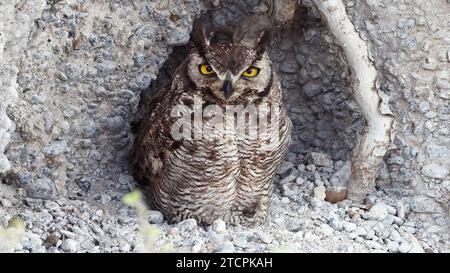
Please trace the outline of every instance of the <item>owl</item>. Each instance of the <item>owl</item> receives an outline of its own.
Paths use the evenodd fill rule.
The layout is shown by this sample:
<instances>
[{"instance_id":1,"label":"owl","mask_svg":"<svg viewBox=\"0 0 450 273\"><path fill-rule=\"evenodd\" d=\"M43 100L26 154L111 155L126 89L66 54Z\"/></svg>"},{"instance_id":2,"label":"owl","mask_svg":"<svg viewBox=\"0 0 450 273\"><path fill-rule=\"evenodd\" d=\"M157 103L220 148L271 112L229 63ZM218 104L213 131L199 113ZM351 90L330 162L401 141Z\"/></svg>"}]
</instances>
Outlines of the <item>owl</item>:
<instances>
[{"instance_id":1,"label":"owl","mask_svg":"<svg viewBox=\"0 0 450 273\"><path fill-rule=\"evenodd\" d=\"M148 110L139 127L135 140L132 158L133 170L142 187L150 206L162 212L166 218L174 223L191 217L204 224L210 224L216 219L220 218L230 224L252 226L264 224L267 220L272 197L273 181L277 168L281 163L289 145L292 125L283 104L281 87L274 67L266 50L267 34L262 32L251 41L242 42L234 30L219 28L209 30L203 21L194 26L191 50L176 70L170 83L153 95L147 106Z\"/></svg>"}]
</instances>

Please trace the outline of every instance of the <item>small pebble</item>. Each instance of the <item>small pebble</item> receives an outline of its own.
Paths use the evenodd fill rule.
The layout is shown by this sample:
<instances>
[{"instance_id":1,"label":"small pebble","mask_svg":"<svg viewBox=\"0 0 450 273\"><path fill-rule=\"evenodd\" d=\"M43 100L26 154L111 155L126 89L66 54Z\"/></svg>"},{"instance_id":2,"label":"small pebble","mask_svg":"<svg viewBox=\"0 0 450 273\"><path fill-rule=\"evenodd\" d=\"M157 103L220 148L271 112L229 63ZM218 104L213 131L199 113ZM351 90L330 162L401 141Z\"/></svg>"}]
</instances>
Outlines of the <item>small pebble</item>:
<instances>
[{"instance_id":1,"label":"small pebble","mask_svg":"<svg viewBox=\"0 0 450 273\"><path fill-rule=\"evenodd\" d=\"M221 219L215 219L212 224L212 228L215 232L220 233L226 233L227 231L226 227L226 223Z\"/></svg>"},{"instance_id":2,"label":"small pebble","mask_svg":"<svg viewBox=\"0 0 450 273\"><path fill-rule=\"evenodd\" d=\"M409 252L411 248L409 244L405 242L402 242L398 248L398 251L401 253L407 253Z\"/></svg>"},{"instance_id":3,"label":"small pebble","mask_svg":"<svg viewBox=\"0 0 450 273\"><path fill-rule=\"evenodd\" d=\"M61 248L64 252L73 253L77 252L78 246L77 242L75 240L69 239L65 239L62 244L61 247Z\"/></svg>"}]
</instances>

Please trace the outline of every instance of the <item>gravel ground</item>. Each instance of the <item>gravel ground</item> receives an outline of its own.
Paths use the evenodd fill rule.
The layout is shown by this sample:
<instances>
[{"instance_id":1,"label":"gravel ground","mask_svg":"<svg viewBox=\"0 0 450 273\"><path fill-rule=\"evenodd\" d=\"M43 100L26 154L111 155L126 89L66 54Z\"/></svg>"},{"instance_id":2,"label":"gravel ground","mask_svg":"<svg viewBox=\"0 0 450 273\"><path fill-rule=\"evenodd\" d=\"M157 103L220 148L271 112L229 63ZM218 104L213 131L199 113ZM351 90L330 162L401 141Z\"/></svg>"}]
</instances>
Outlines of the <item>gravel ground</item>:
<instances>
[{"instance_id":1,"label":"gravel ground","mask_svg":"<svg viewBox=\"0 0 450 273\"><path fill-rule=\"evenodd\" d=\"M310 156L311 165L295 164L295 154L289 153L285 162L280 168L276 180L275 192L270 221L264 226L253 228L237 226L227 226L221 219L217 219L211 226L200 226L192 218L176 224L168 224L159 211L146 211L146 220L154 229L155 242L150 245L143 245L139 220L134 209L120 202L124 193L109 189L103 193L77 199L73 198L60 198L53 201L45 201L23 197L22 190L1 183L0 194L0 226L4 228L11 224L18 216L25 224L25 232L20 240L12 240L0 235L0 250L4 252L133 252L150 251L171 252L175 251L190 252L399 252L403 253L420 252L449 252L449 233L442 227L421 221L416 212L420 210L427 211L426 202L421 200L421 209L414 205L410 199L399 200L388 196L379 190L369 197L364 205L354 204L347 200L334 204L324 201L332 196L326 189L331 189L331 182L338 183L348 175L348 164L340 161L334 163L326 154L314 153Z\"/></svg>"}]
</instances>

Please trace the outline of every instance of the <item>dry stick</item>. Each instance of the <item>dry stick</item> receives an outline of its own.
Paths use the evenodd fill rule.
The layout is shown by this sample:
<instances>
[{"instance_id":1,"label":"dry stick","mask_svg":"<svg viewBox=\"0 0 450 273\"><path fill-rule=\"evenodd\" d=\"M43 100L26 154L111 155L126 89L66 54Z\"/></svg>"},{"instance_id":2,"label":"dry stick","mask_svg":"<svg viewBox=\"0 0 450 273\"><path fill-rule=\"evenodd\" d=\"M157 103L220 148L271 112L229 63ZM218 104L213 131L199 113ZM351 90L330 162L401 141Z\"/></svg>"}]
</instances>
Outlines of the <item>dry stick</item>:
<instances>
[{"instance_id":1,"label":"dry stick","mask_svg":"<svg viewBox=\"0 0 450 273\"><path fill-rule=\"evenodd\" d=\"M329 29L336 39L338 44L342 47L344 53L348 64L351 70L353 79L353 94L358 104L367 123L366 131L359 141L358 145L355 149L352 161L351 174L348 191L348 198L357 201L361 202L367 194L374 190L376 177L384 156L392 141L393 136L392 131L394 120L392 114L387 106L387 97L380 93L376 82L377 76L376 69L368 54L368 48L365 42L361 38L352 23L347 16L343 2L340 0L312 0L321 13L322 17L326 22Z\"/></svg>"}]
</instances>

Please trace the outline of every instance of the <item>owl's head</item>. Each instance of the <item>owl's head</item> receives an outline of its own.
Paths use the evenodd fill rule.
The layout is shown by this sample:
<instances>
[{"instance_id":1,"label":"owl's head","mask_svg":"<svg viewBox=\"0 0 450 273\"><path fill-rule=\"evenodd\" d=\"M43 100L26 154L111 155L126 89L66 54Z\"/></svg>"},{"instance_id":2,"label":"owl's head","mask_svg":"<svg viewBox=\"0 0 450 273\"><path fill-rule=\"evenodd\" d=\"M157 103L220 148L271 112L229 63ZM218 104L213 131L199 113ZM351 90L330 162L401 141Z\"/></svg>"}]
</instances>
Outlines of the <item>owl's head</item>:
<instances>
[{"instance_id":1,"label":"owl's head","mask_svg":"<svg viewBox=\"0 0 450 273\"><path fill-rule=\"evenodd\" d=\"M251 43L243 44L237 40L238 31L234 31L222 28L208 31L204 21L200 21L194 28L194 48L189 56L189 60L187 64L187 73L189 78L197 88L204 90L211 93L220 100L228 102L233 101L242 96L254 95L258 95L262 96L267 95L272 83L272 63L266 51L266 43L268 39L267 33L262 32L257 35Z\"/></svg>"}]
</instances>

